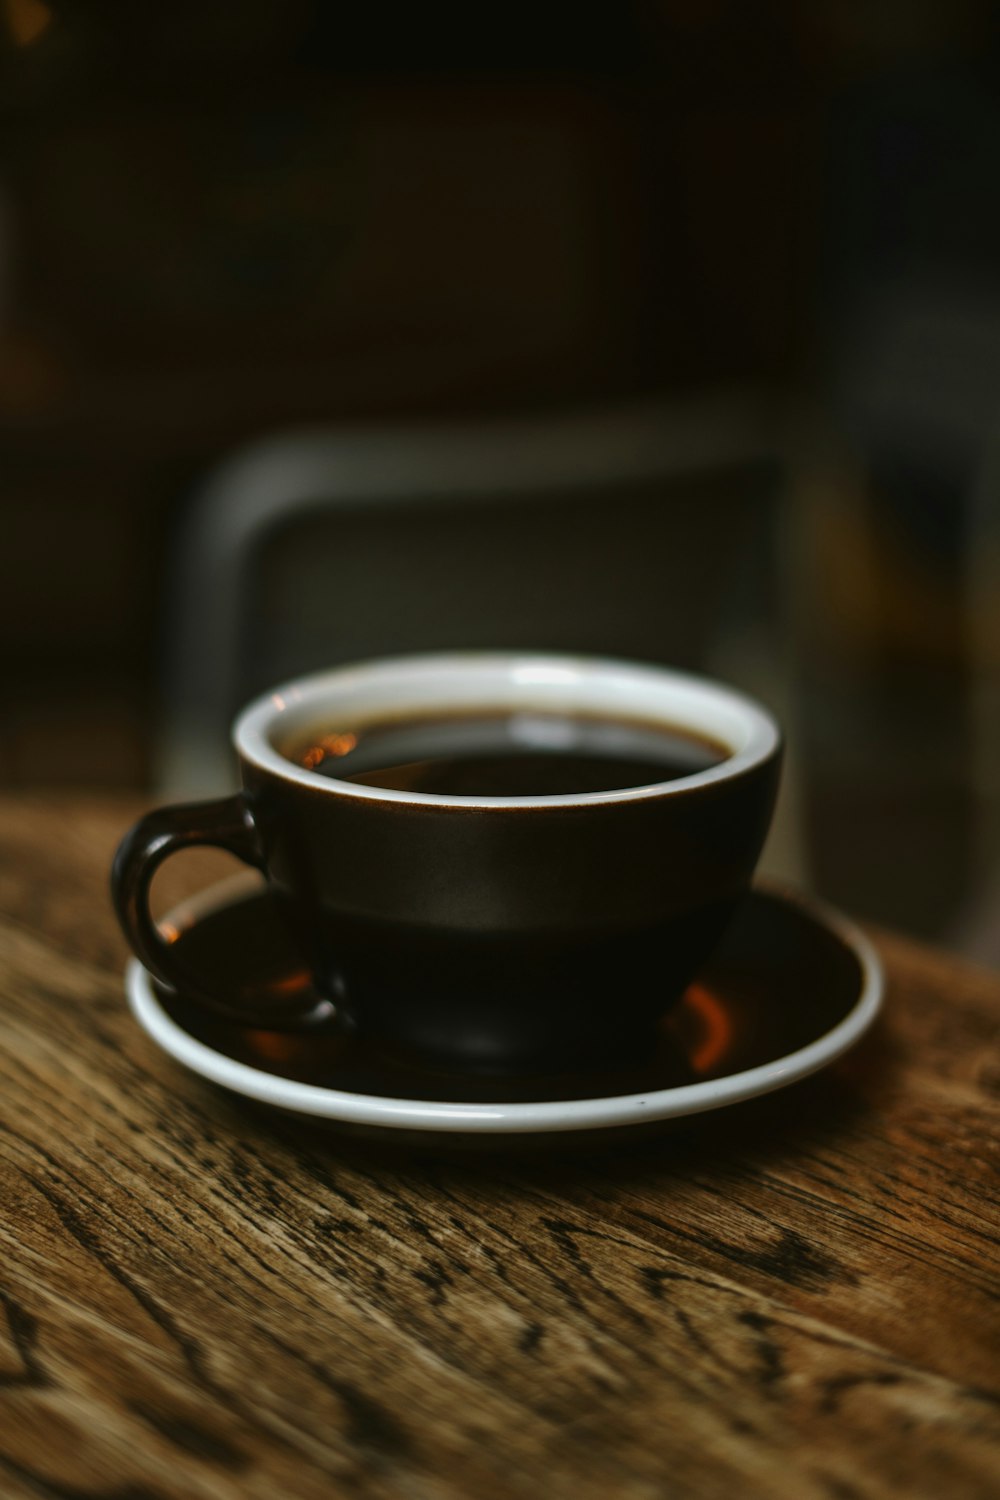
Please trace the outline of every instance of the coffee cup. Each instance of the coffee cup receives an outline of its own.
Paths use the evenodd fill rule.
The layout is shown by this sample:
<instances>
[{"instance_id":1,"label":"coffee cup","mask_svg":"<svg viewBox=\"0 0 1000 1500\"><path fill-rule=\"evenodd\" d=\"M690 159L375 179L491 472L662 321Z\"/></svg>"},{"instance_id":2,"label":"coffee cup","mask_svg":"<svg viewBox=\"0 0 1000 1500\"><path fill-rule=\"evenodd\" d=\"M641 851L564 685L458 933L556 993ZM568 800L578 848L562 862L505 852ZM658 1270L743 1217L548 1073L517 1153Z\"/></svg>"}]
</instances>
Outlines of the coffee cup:
<instances>
[{"instance_id":1,"label":"coffee cup","mask_svg":"<svg viewBox=\"0 0 1000 1500\"><path fill-rule=\"evenodd\" d=\"M768 711L731 688L689 674L606 658L534 653L455 652L377 660L305 677L264 694L238 715L233 732L243 789L223 800L159 809L140 820L121 841L112 872L113 899L125 933L138 958L160 982L238 1023L277 1028L341 1027L440 1067L491 1070L603 1066L635 1057L654 1044L658 1023L714 949L749 883L768 829L779 778L782 739ZM179 955L150 915L149 892L154 871L173 851L198 844L220 846L262 872L311 979L305 987L226 994L179 968Z\"/></svg>"}]
</instances>

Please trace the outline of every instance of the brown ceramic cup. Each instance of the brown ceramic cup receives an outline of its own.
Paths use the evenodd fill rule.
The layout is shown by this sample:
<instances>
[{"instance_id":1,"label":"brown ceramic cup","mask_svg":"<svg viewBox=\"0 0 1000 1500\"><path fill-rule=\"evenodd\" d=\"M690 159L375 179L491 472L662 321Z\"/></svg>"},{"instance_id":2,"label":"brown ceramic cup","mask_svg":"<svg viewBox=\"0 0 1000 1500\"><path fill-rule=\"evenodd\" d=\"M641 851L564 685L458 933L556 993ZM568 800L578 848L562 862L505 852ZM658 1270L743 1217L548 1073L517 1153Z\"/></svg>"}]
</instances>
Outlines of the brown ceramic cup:
<instances>
[{"instance_id":1,"label":"brown ceramic cup","mask_svg":"<svg viewBox=\"0 0 1000 1500\"><path fill-rule=\"evenodd\" d=\"M134 951L156 979L232 1019L258 1026L341 1025L445 1067L545 1069L616 1062L652 1044L658 1022L713 949L750 881L769 825L778 783L781 743L777 726L764 708L726 687L687 674L609 659L551 655L460 652L382 660L304 678L259 698L233 726L243 790L221 801L160 809L143 818L125 837L115 859L111 885L118 916ZM346 734L433 715L546 713L640 724L709 741L719 748L718 763L675 779L601 792L510 797L446 795L338 780L301 764L301 749L317 725ZM147 900L154 870L175 850L197 844L221 846L262 871L303 956L310 983L284 993L262 980L260 992L231 994L179 969L177 954L153 921Z\"/></svg>"}]
</instances>

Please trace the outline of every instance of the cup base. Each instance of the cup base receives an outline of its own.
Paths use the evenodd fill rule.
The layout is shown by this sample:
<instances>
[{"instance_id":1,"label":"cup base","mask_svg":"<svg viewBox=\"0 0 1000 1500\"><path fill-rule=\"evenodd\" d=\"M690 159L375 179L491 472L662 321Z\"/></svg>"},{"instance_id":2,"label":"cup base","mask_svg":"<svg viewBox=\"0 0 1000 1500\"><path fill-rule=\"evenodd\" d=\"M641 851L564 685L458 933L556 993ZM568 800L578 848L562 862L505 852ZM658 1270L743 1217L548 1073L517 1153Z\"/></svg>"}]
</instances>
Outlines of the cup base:
<instances>
[{"instance_id":1,"label":"cup base","mask_svg":"<svg viewBox=\"0 0 1000 1500\"><path fill-rule=\"evenodd\" d=\"M730 898L655 924L600 935L491 933L415 928L337 917L323 923L320 950L313 963L320 992L333 1000L342 1028L384 1052L447 1071L499 1075L626 1067L640 1063L656 1049L658 1025L722 937L737 903Z\"/></svg>"}]
</instances>

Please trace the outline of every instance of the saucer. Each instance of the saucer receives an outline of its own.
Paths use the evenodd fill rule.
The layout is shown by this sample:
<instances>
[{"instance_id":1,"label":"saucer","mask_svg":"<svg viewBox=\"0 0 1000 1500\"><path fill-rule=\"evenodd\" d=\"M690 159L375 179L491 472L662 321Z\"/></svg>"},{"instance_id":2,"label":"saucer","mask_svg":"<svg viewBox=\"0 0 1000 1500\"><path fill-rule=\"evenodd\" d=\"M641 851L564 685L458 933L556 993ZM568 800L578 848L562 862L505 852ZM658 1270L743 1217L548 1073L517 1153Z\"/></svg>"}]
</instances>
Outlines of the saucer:
<instances>
[{"instance_id":1,"label":"saucer","mask_svg":"<svg viewBox=\"0 0 1000 1500\"><path fill-rule=\"evenodd\" d=\"M716 954L679 1002L665 1010L654 1055L629 1069L543 1076L479 1075L438 1070L331 1027L298 1034L243 1027L217 1018L183 995L167 991L133 958L126 971L127 994L134 1016L156 1044L189 1070L249 1100L360 1132L402 1138L566 1136L576 1132L615 1132L722 1108L787 1086L827 1065L851 1047L872 1024L882 1004L885 979L873 945L850 921L810 897L759 887L747 896ZM270 986L287 993L310 984L259 878L241 874L175 909L162 925L191 969L217 989Z\"/></svg>"}]
</instances>

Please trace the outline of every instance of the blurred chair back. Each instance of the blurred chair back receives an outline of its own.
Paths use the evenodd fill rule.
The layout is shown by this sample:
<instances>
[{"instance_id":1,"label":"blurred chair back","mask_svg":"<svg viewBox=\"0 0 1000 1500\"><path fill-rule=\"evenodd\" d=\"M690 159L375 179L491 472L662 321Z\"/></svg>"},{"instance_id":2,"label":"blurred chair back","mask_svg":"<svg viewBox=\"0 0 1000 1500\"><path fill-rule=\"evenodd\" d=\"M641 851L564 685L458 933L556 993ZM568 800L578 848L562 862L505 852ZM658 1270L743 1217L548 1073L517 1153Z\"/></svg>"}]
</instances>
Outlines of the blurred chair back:
<instances>
[{"instance_id":1,"label":"blurred chair back","mask_svg":"<svg viewBox=\"0 0 1000 1500\"><path fill-rule=\"evenodd\" d=\"M766 411L746 402L658 405L548 420L431 427L308 431L268 438L226 461L194 499L179 547L170 620L166 721L161 738L160 787L170 796L204 795L230 787L236 774L227 734L232 716L249 697L291 676L380 654L452 648L539 648L610 654L723 673L787 712L789 694L780 674L783 598L776 553L779 484ZM764 640L762 649L747 653L746 642Z\"/></svg>"}]
</instances>

